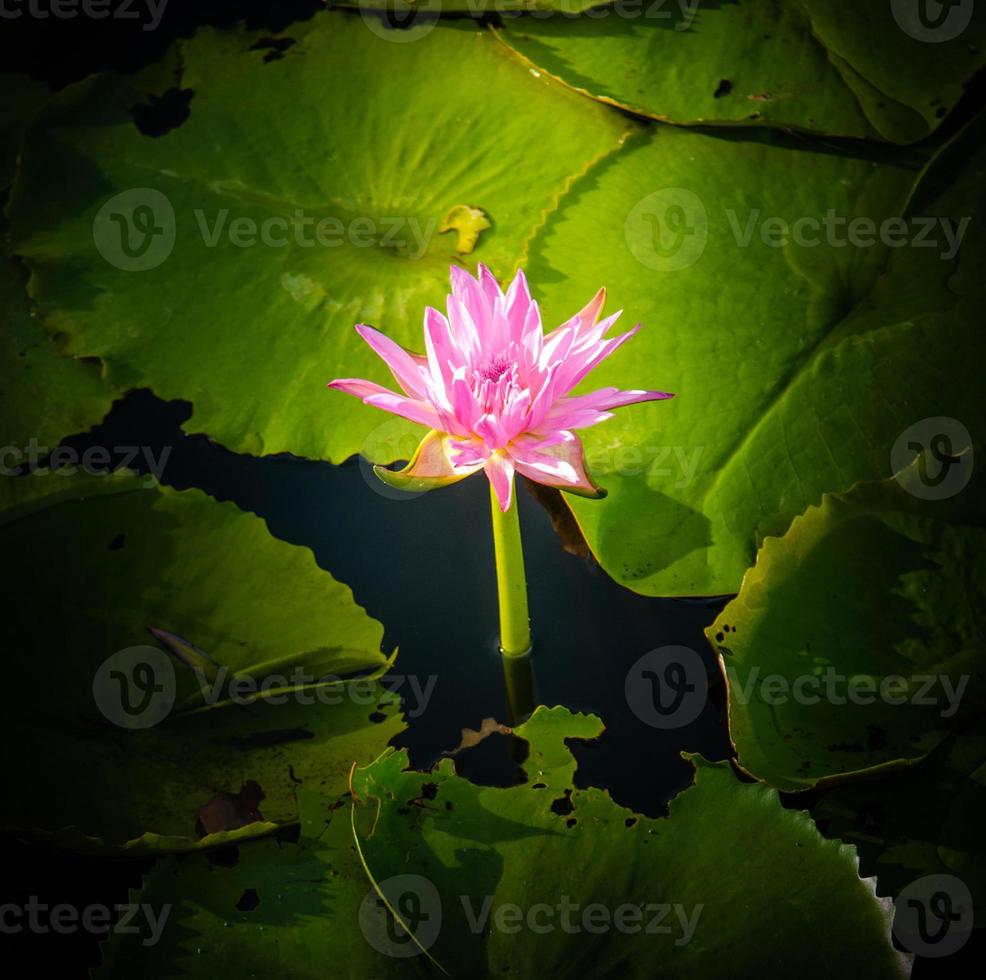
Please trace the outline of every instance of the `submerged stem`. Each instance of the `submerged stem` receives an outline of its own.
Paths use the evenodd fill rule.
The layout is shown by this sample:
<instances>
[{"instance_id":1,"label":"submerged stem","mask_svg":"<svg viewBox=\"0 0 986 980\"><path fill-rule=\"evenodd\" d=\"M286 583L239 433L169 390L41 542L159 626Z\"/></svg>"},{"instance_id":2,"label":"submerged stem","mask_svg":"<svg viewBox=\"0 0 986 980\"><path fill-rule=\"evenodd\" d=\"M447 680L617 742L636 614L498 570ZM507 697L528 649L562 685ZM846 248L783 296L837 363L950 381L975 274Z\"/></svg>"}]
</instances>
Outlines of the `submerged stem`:
<instances>
[{"instance_id":1,"label":"submerged stem","mask_svg":"<svg viewBox=\"0 0 986 980\"><path fill-rule=\"evenodd\" d=\"M500 622L500 649L505 657L520 657L530 652L531 644L526 579L518 514L518 506L515 492L509 508L505 513L501 510L496 494L491 484L491 508L498 590Z\"/></svg>"}]
</instances>

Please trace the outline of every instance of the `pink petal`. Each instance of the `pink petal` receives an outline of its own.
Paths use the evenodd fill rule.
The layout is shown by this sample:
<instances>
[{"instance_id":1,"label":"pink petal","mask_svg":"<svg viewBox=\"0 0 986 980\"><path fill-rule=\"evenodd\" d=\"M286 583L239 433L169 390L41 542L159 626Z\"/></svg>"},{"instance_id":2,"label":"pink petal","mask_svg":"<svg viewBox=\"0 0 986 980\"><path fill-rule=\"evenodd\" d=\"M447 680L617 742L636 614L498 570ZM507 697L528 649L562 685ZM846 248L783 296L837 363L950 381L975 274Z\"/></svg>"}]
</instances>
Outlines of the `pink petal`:
<instances>
[{"instance_id":1,"label":"pink petal","mask_svg":"<svg viewBox=\"0 0 986 980\"><path fill-rule=\"evenodd\" d=\"M572 346L572 350L584 353L599 344L609 330L622 316L623 310L619 310L592 325L580 330L576 339Z\"/></svg>"},{"instance_id":2,"label":"pink petal","mask_svg":"<svg viewBox=\"0 0 986 980\"><path fill-rule=\"evenodd\" d=\"M514 472L514 465L510 458L505 453L493 453L485 462L484 469L497 497L501 511L505 512L509 509L512 499Z\"/></svg>"},{"instance_id":3,"label":"pink petal","mask_svg":"<svg viewBox=\"0 0 986 980\"><path fill-rule=\"evenodd\" d=\"M585 329L594 325L598 320L598 318L605 304L607 294L605 287L601 287L597 293L576 316L580 323L580 329Z\"/></svg>"},{"instance_id":4,"label":"pink petal","mask_svg":"<svg viewBox=\"0 0 986 980\"><path fill-rule=\"evenodd\" d=\"M366 342L385 362L390 369L394 377L405 393L413 397L424 397L424 383L420 369L423 359L413 354L374 328L364 324L359 324L354 328Z\"/></svg>"},{"instance_id":5,"label":"pink petal","mask_svg":"<svg viewBox=\"0 0 986 980\"><path fill-rule=\"evenodd\" d=\"M543 371L553 364L564 361L577 337L577 325L571 324L556 330L544 341L539 359L539 366Z\"/></svg>"},{"instance_id":6,"label":"pink petal","mask_svg":"<svg viewBox=\"0 0 986 980\"><path fill-rule=\"evenodd\" d=\"M527 356L525 366L529 368L537 363L541 355L544 339L542 322L539 307L536 301L532 301L527 313L523 327L521 342L521 348Z\"/></svg>"},{"instance_id":7,"label":"pink petal","mask_svg":"<svg viewBox=\"0 0 986 980\"><path fill-rule=\"evenodd\" d=\"M499 305L502 305L503 299L503 294L498 282L489 268L481 263L478 266L479 282L486 296L490 309L496 311Z\"/></svg>"},{"instance_id":8,"label":"pink petal","mask_svg":"<svg viewBox=\"0 0 986 980\"><path fill-rule=\"evenodd\" d=\"M394 393L384 390L379 393L375 393L363 398L364 403L384 410L409 420L426 426L433 429L443 430L442 418L431 405L425 402L400 396Z\"/></svg>"},{"instance_id":9,"label":"pink petal","mask_svg":"<svg viewBox=\"0 0 986 980\"><path fill-rule=\"evenodd\" d=\"M441 313L427 306L424 317L426 350L432 378L435 386L442 396L442 402L451 409L452 401L451 392L454 369L460 364L461 356L453 341L449 322Z\"/></svg>"},{"instance_id":10,"label":"pink petal","mask_svg":"<svg viewBox=\"0 0 986 980\"><path fill-rule=\"evenodd\" d=\"M552 405L545 416L544 423L547 427L567 429L584 428L612 417L610 410L627 405L648 401L670 399L674 394L659 391L637 390L621 390L614 387L607 387L584 395L562 398Z\"/></svg>"},{"instance_id":11,"label":"pink petal","mask_svg":"<svg viewBox=\"0 0 986 980\"><path fill-rule=\"evenodd\" d=\"M474 363L482 358L483 344L478 323L470 309L462 300L454 295L450 295L447 299L448 320L452 337L459 351L463 362Z\"/></svg>"},{"instance_id":12,"label":"pink petal","mask_svg":"<svg viewBox=\"0 0 986 980\"><path fill-rule=\"evenodd\" d=\"M490 352L494 332L494 320L493 309L481 284L464 270L457 267L451 267L452 294L449 298L448 311L453 331L460 343L470 341L469 347L473 347L472 338L475 337L476 347L479 351Z\"/></svg>"},{"instance_id":13,"label":"pink petal","mask_svg":"<svg viewBox=\"0 0 986 980\"><path fill-rule=\"evenodd\" d=\"M517 471L535 482L593 497L603 496L605 492L593 483L585 469L583 446L580 439L571 432L559 432L544 438L532 435L522 437L511 443L510 452Z\"/></svg>"},{"instance_id":14,"label":"pink petal","mask_svg":"<svg viewBox=\"0 0 986 980\"><path fill-rule=\"evenodd\" d=\"M521 390L512 397L501 414L500 420L504 433L509 439L529 428L530 404L531 400L529 391Z\"/></svg>"},{"instance_id":15,"label":"pink petal","mask_svg":"<svg viewBox=\"0 0 986 980\"><path fill-rule=\"evenodd\" d=\"M455 467L466 467L484 463L491 455L490 451L480 439L474 437L462 439L454 438L449 440L450 449Z\"/></svg>"},{"instance_id":16,"label":"pink petal","mask_svg":"<svg viewBox=\"0 0 986 980\"><path fill-rule=\"evenodd\" d=\"M359 398L366 404L386 410L412 421L443 431L450 431L455 425L455 420L428 402L399 395L373 382L362 379L336 379L329 383L327 387L345 392Z\"/></svg>"},{"instance_id":17,"label":"pink petal","mask_svg":"<svg viewBox=\"0 0 986 980\"><path fill-rule=\"evenodd\" d=\"M399 397L393 392L374 382L362 379L337 379L328 383L327 387L345 392L353 395L361 400L374 395L386 393Z\"/></svg>"},{"instance_id":18,"label":"pink petal","mask_svg":"<svg viewBox=\"0 0 986 980\"><path fill-rule=\"evenodd\" d=\"M494 450L503 448L510 439L504 427L501 420L492 414L486 414L479 418L473 427L473 431L481 438L489 449Z\"/></svg>"},{"instance_id":19,"label":"pink petal","mask_svg":"<svg viewBox=\"0 0 986 980\"><path fill-rule=\"evenodd\" d=\"M580 351L566 359L563 371L558 380L556 390L558 396L565 394L577 385L587 374L639 332L641 324L638 324L628 332L617 337L602 341L585 351Z\"/></svg>"},{"instance_id":20,"label":"pink petal","mask_svg":"<svg viewBox=\"0 0 986 980\"><path fill-rule=\"evenodd\" d=\"M474 392L471 386L465 378L465 369L457 369L453 377L451 393L452 409L456 418L465 429L471 430L482 413Z\"/></svg>"},{"instance_id":21,"label":"pink petal","mask_svg":"<svg viewBox=\"0 0 986 980\"><path fill-rule=\"evenodd\" d=\"M532 301L527 281L522 270L518 270L506 293L504 303L504 309L507 322L508 335L498 339L501 345L511 341L520 342L524 336L526 320Z\"/></svg>"},{"instance_id":22,"label":"pink petal","mask_svg":"<svg viewBox=\"0 0 986 980\"><path fill-rule=\"evenodd\" d=\"M605 303L606 297L606 288L601 288L597 293L582 310L566 322L547 335L546 342L559 330L570 326L574 328L577 335L582 333L595 325Z\"/></svg>"}]
</instances>

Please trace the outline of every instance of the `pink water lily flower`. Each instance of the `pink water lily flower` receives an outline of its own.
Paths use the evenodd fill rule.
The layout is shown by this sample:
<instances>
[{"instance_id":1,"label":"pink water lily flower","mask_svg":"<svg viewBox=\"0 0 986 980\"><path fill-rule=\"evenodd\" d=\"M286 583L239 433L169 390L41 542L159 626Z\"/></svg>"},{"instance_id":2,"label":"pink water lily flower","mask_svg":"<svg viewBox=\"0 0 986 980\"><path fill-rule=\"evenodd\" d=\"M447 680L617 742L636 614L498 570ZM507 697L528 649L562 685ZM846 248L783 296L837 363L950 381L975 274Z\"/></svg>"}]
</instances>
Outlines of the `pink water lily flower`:
<instances>
[{"instance_id":1,"label":"pink water lily flower","mask_svg":"<svg viewBox=\"0 0 986 980\"><path fill-rule=\"evenodd\" d=\"M424 321L426 355L413 354L370 326L359 324L355 330L387 364L403 395L364 379L338 379L328 386L354 395L364 402L430 428L407 467L399 472L376 466L377 475L395 487L419 491L452 483L484 468L504 513L510 508L515 471L539 483L596 498L605 494L586 473L582 443L574 432L613 417L610 410L633 403L671 398L668 392L607 387L573 397L570 392L593 369L639 331L640 325L621 335L605 337L622 312L600 319L606 291L602 288L583 310L545 336L537 303L531 297L525 275L519 270L505 294L488 268L480 264L477 279L455 265L451 269L452 292L447 301L447 315L426 307Z\"/></svg>"}]
</instances>

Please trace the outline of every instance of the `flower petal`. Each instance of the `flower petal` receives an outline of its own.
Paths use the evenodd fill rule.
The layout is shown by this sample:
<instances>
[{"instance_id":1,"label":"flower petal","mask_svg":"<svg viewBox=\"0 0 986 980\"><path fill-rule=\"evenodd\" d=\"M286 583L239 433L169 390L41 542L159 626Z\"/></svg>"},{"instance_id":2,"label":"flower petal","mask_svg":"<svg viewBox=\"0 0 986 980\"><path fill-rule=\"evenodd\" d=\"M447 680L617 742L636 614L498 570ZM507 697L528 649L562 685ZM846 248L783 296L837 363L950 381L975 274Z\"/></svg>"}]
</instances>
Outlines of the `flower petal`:
<instances>
[{"instance_id":1,"label":"flower petal","mask_svg":"<svg viewBox=\"0 0 986 980\"><path fill-rule=\"evenodd\" d=\"M545 342L551 339L555 333L567 327L573 327L577 335L595 326L606 300L606 291L603 286L584 308L545 337Z\"/></svg>"},{"instance_id":2,"label":"flower petal","mask_svg":"<svg viewBox=\"0 0 986 980\"><path fill-rule=\"evenodd\" d=\"M466 466L457 466L452 462L450 440L448 433L432 430L422 439L409 463L401 470L397 471L374 465L374 473L385 483L394 488L411 492L420 492L438 488L452 484L472 474L482 467L482 462Z\"/></svg>"},{"instance_id":3,"label":"flower petal","mask_svg":"<svg viewBox=\"0 0 986 980\"><path fill-rule=\"evenodd\" d=\"M410 352L373 327L363 324L357 324L355 328L362 338L387 365L400 387L411 397L421 398L425 397L425 383L421 373L421 366L425 363L423 358Z\"/></svg>"},{"instance_id":4,"label":"flower petal","mask_svg":"<svg viewBox=\"0 0 986 980\"><path fill-rule=\"evenodd\" d=\"M497 338L501 346L510 342L520 342L524 335L529 310L532 304L532 300L528 284L523 271L519 269L507 290L504 301L504 310L507 328L507 336Z\"/></svg>"},{"instance_id":5,"label":"flower petal","mask_svg":"<svg viewBox=\"0 0 986 980\"><path fill-rule=\"evenodd\" d=\"M444 423L454 424L454 420L447 413L439 411L429 402L402 396L374 382L362 379L336 379L329 383L327 387L345 392L359 398L366 404L386 410L409 420L432 428L441 429L447 428Z\"/></svg>"},{"instance_id":6,"label":"flower petal","mask_svg":"<svg viewBox=\"0 0 986 980\"><path fill-rule=\"evenodd\" d=\"M560 397L572 389L593 369L639 332L641 324L638 324L624 334L597 343L587 349L571 353L565 362L563 370L558 379L554 396Z\"/></svg>"},{"instance_id":7,"label":"flower petal","mask_svg":"<svg viewBox=\"0 0 986 980\"><path fill-rule=\"evenodd\" d=\"M509 509L512 499L514 476L514 465L511 459L505 452L495 452L485 462L484 469L497 497L501 509L504 513Z\"/></svg>"},{"instance_id":8,"label":"flower petal","mask_svg":"<svg viewBox=\"0 0 986 980\"><path fill-rule=\"evenodd\" d=\"M495 304L490 303L487 292L481 284L466 271L458 267L452 267L450 271L452 294L448 297L447 310L453 333L459 346L477 355L490 350L494 331Z\"/></svg>"},{"instance_id":9,"label":"flower petal","mask_svg":"<svg viewBox=\"0 0 986 980\"><path fill-rule=\"evenodd\" d=\"M485 294L491 310L496 311L498 303L502 305L503 299L503 294L498 282L489 268L481 263L478 266L478 278L481 286Z\"/></svg>"},{"instance_id":10,"label":"flower petal","mask_svg":"<svg viewBox=\"0 0 986 980\"><path fill-rule=\"evenodd\" d=\"M504 427L500 418L493 414L488 413L481 416L476 422L473 427L474 432L480 437L491 450L497 450L503 448L509 440L509 436Z\"/></svg>"},{"instance_id":11,"label":"flower petal","mask_svg":"<svg viewBox=\"0 0 986 980\"><path fill-rule=\"evenodd\" d=\"M674 397L672 393L646 390L621 390L614 387L607 387L579 396L571 396L560 399L551 406L544 419L544 424L552 428L571 429L588 427L611 417L610 410L628 405L647 401L668 399Z\"/></svg>"},{"instance_id":12,"label":"flower petal","mask_svg":"<svg viewBox=\"0 0 986 980\"><path fill-rule=\"evenodd\" d=\"M441 429L442 425L440 416L433 406L426 402L401 396L384 389L380 392L371 394L363 398L364 403L384 410L409 420L426 426L430 428Z\"/></svg>"},{"instance_id":13,"label":"flower petal","mask_svg":"<svg viewBox=\"0 0 986 980\"><path fill-rule=\"evenodd\" d=\"M571 432L564 431L544 438L533 435L524 436L512 442L509 450L517 472L536 482L562 490L597 499L606 496L606 491L594 483L585 469L584 452L581 440Z\"/></svg>"},{"instance_id":14,"label":"flower petal","mask_svg":"<svg viewBox=\"0 0 986 980\"><path fill-rule=\"evenodd\" d=\"M367 380L355 379L336 379L328 383L327 387L345 392L363 400L376 394L389 394L400 398L397 394L378 384Z\"/></svg>"}]
</instances>

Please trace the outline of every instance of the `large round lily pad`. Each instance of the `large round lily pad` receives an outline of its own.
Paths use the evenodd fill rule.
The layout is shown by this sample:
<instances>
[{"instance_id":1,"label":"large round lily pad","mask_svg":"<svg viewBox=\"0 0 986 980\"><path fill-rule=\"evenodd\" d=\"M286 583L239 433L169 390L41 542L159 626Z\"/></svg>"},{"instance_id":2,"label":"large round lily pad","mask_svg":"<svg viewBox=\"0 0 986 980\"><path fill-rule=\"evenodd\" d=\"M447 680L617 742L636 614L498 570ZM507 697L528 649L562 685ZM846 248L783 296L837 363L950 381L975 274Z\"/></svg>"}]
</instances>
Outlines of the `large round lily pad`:
<instances>
[{"instance_id":1,"label":"large round lily pad","mask_svg":"<svg viewBox=\"0 0 986 980\"><path fill-rule=\"evenodd\" d=\"M894 445L911 426L933 417L955 417L971 432L986 427L979 366L986 351L980 323L985 291L979 269L986 245L982 216L986 155L982 119L973 122L918 175L888 156L830 154L807 142L775 137L712 136L678 128L660 127L595 168L537 234L528 269L550 321L568 307L571 297L605 282L614 303L644 327L628 348L595 371L591 387L611 384L676 391L671 403L623 409L610 421L585 432L589 469L610 494L603 502L566 498L598 559L615 579L645 594L721 594L736 591L764 536L782 534L792 519L827 492L891 475Z\"/></svg>"},{"instance_id":2,"label":"large round lily pad","mask_svg":"<svg viewBox=\"0 0 986 980\"><path fill-rule=\"evenodd\" d=\"M149 386L162 398L186 398L195 408L186 429L203 431L231 449L259 454L283 452L338 461L357 452L382 418L359 402L324 389L333 377L355 376L393 383L387 370L352 329L357 322L371 322L407 346L421 347L424 305L444 303L450 263L484 261L505 277L522 258L528 239L574 178L615 147L634 123L531 72L489 34L466 20L375 34L357 13L328 11L290 29L295 43L273 60L261 34L203 30L174 49L166 62L133 77L98 76L71 86L51 100L24 139L23 162L10 204L15 247L33 273L30 289L48 329L61 335L67 353L103 358L109 381L119 387ZM171 87L187 94L190 114L180 126L154 138L139 132L128 110Z\"/></svg>"}]
</instances>

